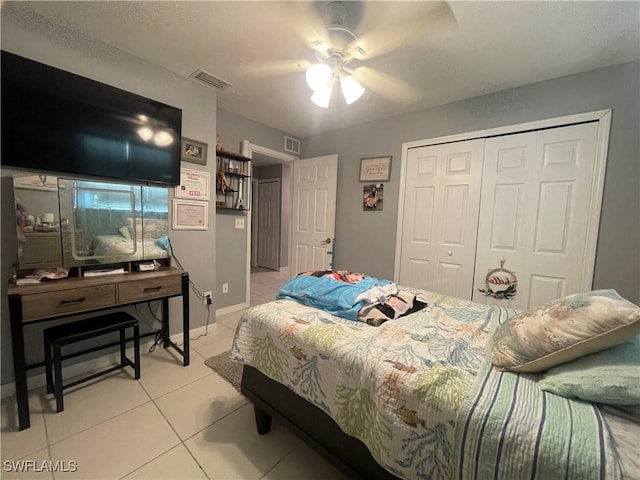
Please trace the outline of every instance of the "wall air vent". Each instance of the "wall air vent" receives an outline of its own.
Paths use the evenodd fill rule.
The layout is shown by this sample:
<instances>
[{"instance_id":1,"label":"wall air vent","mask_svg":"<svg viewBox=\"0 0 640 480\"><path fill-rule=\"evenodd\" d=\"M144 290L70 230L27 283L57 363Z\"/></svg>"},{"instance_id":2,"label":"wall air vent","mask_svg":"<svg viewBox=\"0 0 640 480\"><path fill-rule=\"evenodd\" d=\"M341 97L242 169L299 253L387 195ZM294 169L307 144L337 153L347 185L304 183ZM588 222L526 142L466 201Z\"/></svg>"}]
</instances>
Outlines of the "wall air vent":
<instances>
[{"instance_id":1,"label":"wall air vent","mask_svg":"<svg viewBox=\"0 0 640 480\"><path fill-rule=\"evenodd\" d=\"M189 76L216 88L221 89L227 86L231 86L231 83L212 74L200 69L198 69Z\"/></svg>"},{"instance_id":2,"label":"wall air vent","mask_svg":"<svg viewBox=\"0 0 640 480\"><path fill-rule=\"evenodd\" d=\"M297 154L300 154L300 141L291 137L287 136L285 136L284 149L285 151Z\"/></svg>"}]
</instances>

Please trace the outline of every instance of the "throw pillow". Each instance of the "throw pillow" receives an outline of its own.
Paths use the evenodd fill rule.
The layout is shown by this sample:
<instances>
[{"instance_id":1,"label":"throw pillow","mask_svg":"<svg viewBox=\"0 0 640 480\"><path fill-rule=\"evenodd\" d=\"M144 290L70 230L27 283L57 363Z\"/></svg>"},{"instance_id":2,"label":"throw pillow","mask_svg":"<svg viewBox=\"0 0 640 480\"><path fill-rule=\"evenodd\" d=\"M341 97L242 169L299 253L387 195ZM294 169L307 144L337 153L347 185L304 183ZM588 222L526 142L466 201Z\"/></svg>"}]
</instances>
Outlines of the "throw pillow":
<instances>
[{"instance_id":1,"label":"throw pillow","mask_svg":"<svg viewBox=\"0 0 640 480\"><path fill-rule=\"evenodd\" d=\"M597 352L626 341L640 332L640 308L618 295L615 290L599 290L570 295L514 317L497 328L494 334L493 364L500 369L521 372L540 372L591 353Z\"/></svg>"},{"instance_id":2,"label":"throw pillow","mask_svg":"<svg viewBox=\"0 0 640 480\"><path fill-rule=\"evenodd\" d=\"M169 236L165 235L154 241L155 245L162 249L166 251L168 251L170 246L169 241Z\"/></svg>"},{"instance_id":3,"label":"throw pillow","mask_svg":"<svg viewBox=\"0 0 640 480\"><path fill-rule=\"evenodd\" d=\"M131 235L128 227L127 226L123 226L119 228L118 229L119 233L127 240L131 240Z\"/></svg>"},{"instance_id":4,"label":"throw pillow","mask_svg":"<svg viewBox=\"0 0 640 480\"><path fill-rule=\"evenodd\" d=\"M640 405L640 336L636 336L634 340L572 361L548 370L538 382L541 389L568 398L575 398L587 401L612 405Z\"/></svg>"}]
</instances>

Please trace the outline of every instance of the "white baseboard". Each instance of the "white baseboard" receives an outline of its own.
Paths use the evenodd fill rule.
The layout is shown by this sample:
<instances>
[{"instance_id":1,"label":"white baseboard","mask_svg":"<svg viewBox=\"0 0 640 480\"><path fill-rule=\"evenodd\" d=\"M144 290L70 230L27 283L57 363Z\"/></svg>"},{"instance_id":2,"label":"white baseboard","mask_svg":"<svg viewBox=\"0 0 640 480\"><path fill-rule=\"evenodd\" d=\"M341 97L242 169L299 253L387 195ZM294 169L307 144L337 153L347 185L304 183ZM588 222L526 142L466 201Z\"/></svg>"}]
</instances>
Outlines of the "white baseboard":
<instances>
[{"instance_id":1,"label":"white baseboard","mask_svg":"<svg viewBox=\"0 0 640 480\"><path fill-rule=\"evenodd\" d=\"M195 339L208 333L209 334L217 332L217 323L210 323L207 330L207 325L190 330L190 339ZM182 332L181 332L169 337L173 342L179 346L182 346L184 338Z\"/></svg>"},{"instance_id":2,"label":"white baseboard","mask_svg":"<svg viewBox=\"0 0 640 480\"><path fill-rule=\"evenodd\" d=\"M279 270L282 273L288 273L288 266L282 266L284 267L280 267Z\"/></svg>"},{"instance_id":3,"label":"white baseboard","mask_svg":"<svg viewBox=\"0 0 640 480\"><path fill-rule=\"evenodd\" d=\"M245 303L233 305L221 308L216 310L215 312L217 317L219 314L220 316L225 315L239 311L249 308L249 304L245 302Z\"/></svg>"}]
</instances>

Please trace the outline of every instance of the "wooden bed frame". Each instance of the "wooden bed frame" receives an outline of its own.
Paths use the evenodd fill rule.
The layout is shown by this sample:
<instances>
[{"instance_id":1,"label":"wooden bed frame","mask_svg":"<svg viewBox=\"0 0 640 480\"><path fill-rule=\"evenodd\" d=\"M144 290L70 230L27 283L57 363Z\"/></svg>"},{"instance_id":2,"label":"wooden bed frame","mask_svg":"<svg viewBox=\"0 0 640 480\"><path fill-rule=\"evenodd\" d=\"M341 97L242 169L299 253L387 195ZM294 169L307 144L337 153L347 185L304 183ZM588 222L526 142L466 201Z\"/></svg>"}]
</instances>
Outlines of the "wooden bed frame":
<instances>
[{"instance_id":1,"label":"wooden bed frame","mask_svg":"<svg viewBox=\"0 0 640 480\"><path fill-rule=\"evenodd\" d=\"M377 463L365 445L359 440L347 434L323 411L300 397L287 387L271 379L252 367L244 365L241 384L241 392L253 403L257 430L262 436L270 431L272 417L286 426L345 474L354 479L369 480L400 480Z\"/></svg>"}]
</instances>

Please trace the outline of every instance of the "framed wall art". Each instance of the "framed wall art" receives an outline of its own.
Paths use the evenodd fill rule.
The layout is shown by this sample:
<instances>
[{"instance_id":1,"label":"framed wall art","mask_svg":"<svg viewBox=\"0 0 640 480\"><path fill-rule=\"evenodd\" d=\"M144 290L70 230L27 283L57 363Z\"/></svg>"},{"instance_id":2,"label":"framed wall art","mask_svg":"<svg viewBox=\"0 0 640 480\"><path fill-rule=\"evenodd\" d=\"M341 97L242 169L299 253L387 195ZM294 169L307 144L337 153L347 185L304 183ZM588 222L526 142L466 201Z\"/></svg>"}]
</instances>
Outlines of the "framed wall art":
<instances>
[{"instance_id":1,"label":"framed wall art","mask_svg":"<svg viewBox=\"0 0 640 480\"><path fill-rule=\"evenodd\" d=\"M390 180L390 171L392 156L385 156L383 157L376 157L362 158L360 166L360 176L359 180L362 182L382 182Z\"/></svg>"},{"instance_id":2,"label":"framed wall art","mask_svg":"<svg viewBox=\"0 0 640 480\"><path fill-rule=\"evenodd\" d=\"M181 160L202 165L206 165L207 161L207 149L208 145L206 143L184 137L181 138Z\"/></svg>"},{"instance_id":3,"label":"framed wall art","mask_svg":"<svg viewBox=\"0 0 640 480\"><path fill-rule=\"evenodd\" d=\"M172 228L175 230L208 230L208 202L201 202L178 199L174 199L173 202Z\"/></svg>"},{"instance_id":4,"label":"framed wall art","mask_svg":"<svg viewBox=\"0 0 640 480\"><path fill-rule=\"evenodd\" d=\"M174 197L179 198L188 198L196 200L209 200L210 196L210 174L207 172L182 168L181 170L180 185L176 186L174 190Z\"/></svg>"},{"instance_id":5,"label":"framed wall art","mask_svg":"<svg viewBox=\"0 0 640 480\"><path fill-rule=\"evenodd\" d=\"M371 184L363 186L363 211L383 211L383 184Z\"/></svg>"}]
</instances>

